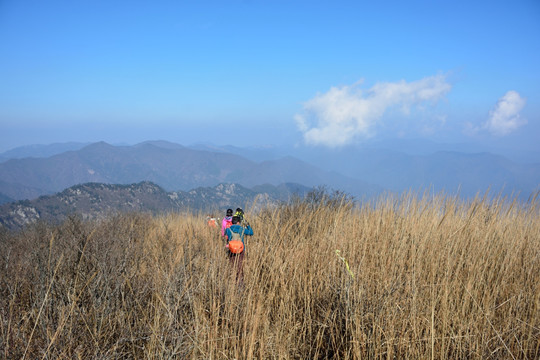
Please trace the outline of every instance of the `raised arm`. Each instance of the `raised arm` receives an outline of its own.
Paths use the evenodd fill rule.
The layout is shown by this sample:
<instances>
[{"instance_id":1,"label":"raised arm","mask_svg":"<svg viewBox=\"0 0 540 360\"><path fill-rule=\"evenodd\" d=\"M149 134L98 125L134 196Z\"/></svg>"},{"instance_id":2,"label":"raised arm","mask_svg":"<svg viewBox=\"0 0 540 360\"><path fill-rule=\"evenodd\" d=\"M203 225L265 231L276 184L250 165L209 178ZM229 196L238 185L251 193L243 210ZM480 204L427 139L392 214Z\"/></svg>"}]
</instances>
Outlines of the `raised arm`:
<instances>
[{"instance_id":1,"label":"raised arm","mask_svg":"<svg viewBox=\"0 0 540 360\"><path fill-rule=\"evenodd\" d=\"M244 234L247 235L252 235L254 234L253 230L249 224L244 230Z\"/></svg>"}]
</instances>

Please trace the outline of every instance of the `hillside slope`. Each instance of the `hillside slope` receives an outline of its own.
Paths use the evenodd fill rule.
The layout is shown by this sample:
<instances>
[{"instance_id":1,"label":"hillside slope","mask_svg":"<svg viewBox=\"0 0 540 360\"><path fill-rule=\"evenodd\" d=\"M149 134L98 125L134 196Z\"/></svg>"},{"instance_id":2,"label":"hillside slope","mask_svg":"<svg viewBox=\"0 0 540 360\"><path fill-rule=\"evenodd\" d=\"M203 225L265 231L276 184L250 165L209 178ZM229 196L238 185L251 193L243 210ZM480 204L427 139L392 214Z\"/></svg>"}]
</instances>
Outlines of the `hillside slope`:
<instances>
[{"instance_id":1,"label":"hillside slope","mask_svg":"<svg viewBox=\"0 0 540 360\"><path fill-rule=\"evenodd\" d=\"M40 220L52 223L58 223L73 215L78 215L85 219L99 219L115 213L136 212L148 212L154 214L173 212L195 212L202 211L213 213L218 216L227 208L243 207L255 210L260 207L286 200L296 194L301 196L311 190L298 184L282 184L276 187L268 184L260 186L255 189L249 189L237 184L220 184L214 187L199 187L186 192L181 191L167 192L159 186L150 182L141 182L136 184L122 185L117 185L98 183L87 183L74 186L53 195L42 196L36 199L20 201L5 204L0 206L0 225L10 229L15 229Z\"/></svg>"}]
</instances>

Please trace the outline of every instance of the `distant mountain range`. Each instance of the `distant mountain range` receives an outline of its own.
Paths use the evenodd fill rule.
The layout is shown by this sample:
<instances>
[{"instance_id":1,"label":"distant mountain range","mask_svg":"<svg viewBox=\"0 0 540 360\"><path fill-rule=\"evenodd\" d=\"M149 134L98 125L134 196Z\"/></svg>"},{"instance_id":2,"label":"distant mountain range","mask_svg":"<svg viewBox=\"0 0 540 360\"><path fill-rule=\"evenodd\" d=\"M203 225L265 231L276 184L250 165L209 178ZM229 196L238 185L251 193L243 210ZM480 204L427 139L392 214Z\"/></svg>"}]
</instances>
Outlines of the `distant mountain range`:
<instances>
[{"instance_id":1,"label":"distant mountain range","mask_svg":"<svg viewBox=\"0 0 540 360\"><path fill-rule=\"evenodd\" d=\"M310 154L315 157L320 165L327 169L337 171L349 177L358 178L369 183L375 184L391 191L398 192L406 191L410 189L416 190L429 189L434 192L444 192L450 194L458 194L465 198L474 196L478 193L483 193L489 190L493 194L518 196L525 201L531 194L540 190L540 163L517 163L502 156L489 153L467 153L452 151L441 151L425 154L408 154L391 150L379 149L350 149L331 154L322 152Z\"/></svg>"},{"instance_id":2,"label":"distant mountain range","mask_svg":"<svg viewBox=\"0 0 540 360\"><path fill-rule=\"evenodd\" d=\"M77 184L92 182L111 184L130 184L145 181L150 181L162 187L167 191L186 191L192 188L214 186L220 183L236 183L249 188L263 184L278 185L284 183L297 183L309 187L325 184L333 188L341 189L355 195L373 195L382 189L359 180L323 170L307 163L291 157L286 157L275 160L256 162L235 154L192 149L176 144L162 142L147 142L132 146L115 146L102 142L91 144L74 151L69 151L43 158L35 158L11 159L0 163L0 194L13 200L31 199L43 195L52 194Z\"/></svg>"},{"instance_id":3,"label":"distant mountain range","mask_svg":"<svg viewBox=\"0 0 540 360\"><path fill-rule=\"evenodd\" d=\"M200 187L212 187L222 183L235 183L248 188L263 184L277 185L285 183L296 183L308 187L323 185L346 192L358 198L368 198L386 191L400 192L409 190L442 192L468 197L490 190L492 194L517 195L523 200L540 189L540 163L516 162L502 156L484 152L464 152L454 151L459 147L428 142L415 142L393 141L332 150L306 147L294 148L213 146L200 144L188 147L164 141L149 141L131 146L114 146L103 142L90 144L72 143L24 147L0 154L0 178L0 203L35 198L42 195L53 194L77 184L92 182L108 184L130 184L146 181L153 182L167 191L186 191Z\"/></svg>"},{"instance_id":4,"label":"distant mountain range","mask_svg":"<svg viewBox=\"0 0 540 360\"><path fill-rule=\"evenodd\" d=\"M433 192L444 192L451 195L458 194L465 199L489 191L492 195L517 196L522 200L527 200L530 195L540 190L540 163L515 161L500 155L477 151L479 148L472 145L437 144L429 141L417 141L393 140L395 141L375 142L361 146L350 146L332 150L306 147L295 149L293 154L301 160L326 170L341 174L349 178L358 179L391 192L416 191L422 192L427 189ZM280 150L270 148L244 149L222 146L221 151L242 154L250 159L273 158L279 157ZM530 159L540 159L539 153L530 152ZM456 151L461 147L468 152ZM219 150L215 147L210 147L214 151ZM206 147L198 146L202 151ZM522 160L527 157L520 155Z\"/></svg>"},{"instance_id":5,"label":"distant mountain range","mask_svg":"<svg viewBox=\"0 0 540 360\"><path fill-rule=\"evenodd\" d=\"M240 207L250 211L256 211L261 208L282 201L286 201L296 195L302 197L312 189L297 184L263 185L250 189L237 184L220 184L214 187L201 187L185 192L180 191L168 192L154 183L148 182L141 182L136 184L122 185L115 185L99 183L89 183L76 185L54 195L42 196L33 200L24 200L0 205L0 227L5 227L11 229L17 229L40 220L50 223L58 223L73 215L77 215L86 220L103 218L112 214L130 212L146 212L154 214L162 214L170 212L204 212L217 217L222 217L225 209Z\"/></svg>"},{"instance_id":6,"label":"distant mountain range","mask_svg":"<svg viewBox=\"0 0 540 360\"><path fill-rule=\"evenodd\" d=\"M91 143L65 142L67 143L39 144L23 146L12 149L0 154L0 161L5 161L11 159L20 159L24 158L31 157L41 158L48 157L62 153L68 151L75 151L80 149L90 144Z\"/></svg>"}]
</instances>

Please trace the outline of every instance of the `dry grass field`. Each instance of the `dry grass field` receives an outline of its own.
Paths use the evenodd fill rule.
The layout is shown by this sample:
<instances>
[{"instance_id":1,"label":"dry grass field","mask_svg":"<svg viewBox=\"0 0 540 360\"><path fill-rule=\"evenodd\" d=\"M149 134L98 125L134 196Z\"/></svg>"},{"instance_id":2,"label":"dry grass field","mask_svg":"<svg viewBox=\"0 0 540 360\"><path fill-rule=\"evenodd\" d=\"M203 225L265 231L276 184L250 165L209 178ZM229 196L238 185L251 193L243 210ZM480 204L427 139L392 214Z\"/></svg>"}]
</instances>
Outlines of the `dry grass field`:
<instances>
[{"instance_id":1,"label":"dry grass field","mask_svg":"<svg viewBox=\"0 0 540 360\"><path fill-rule=\"evenodd\" d=\"M40 224L16 233L0 232L0 357L7 359L253 359L540 359L540 209L536 198L525 204L505 199L478 198L467 203L453 197L405 194L400 197L384 196L375 203L355 207L345 198L324 195L311 200L299 200L254 214L246 213L256 235L248 239L243 282L237 283L217 231L207 226L203 216L172 214L157 217L141 214L120 215L101 221L83 222L74 217L59 226Z\"/></svg>"}]
</instances>

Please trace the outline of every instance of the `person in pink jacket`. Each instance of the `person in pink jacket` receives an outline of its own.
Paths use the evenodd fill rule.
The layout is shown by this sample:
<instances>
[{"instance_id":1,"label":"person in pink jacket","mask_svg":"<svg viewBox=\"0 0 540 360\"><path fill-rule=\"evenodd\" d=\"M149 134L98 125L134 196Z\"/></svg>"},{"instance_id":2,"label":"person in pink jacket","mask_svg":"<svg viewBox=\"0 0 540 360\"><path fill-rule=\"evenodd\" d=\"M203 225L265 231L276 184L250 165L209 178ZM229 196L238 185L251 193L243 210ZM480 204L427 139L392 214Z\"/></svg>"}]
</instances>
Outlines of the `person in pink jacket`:
<instances>
[{"instance_id":1,"label":"person in pink jacket","mask_svg":"<svg viewBox=\"0 0 540 360\"><path fill-rule=\"evenodd\" d=\"M227 228L229 228L232 224L233 210L231 209L227 209L226 213L226 217L223 218L222 222L221 233L222 237L225 237L226 236L225 232Z\"/></svg>"}]
</instances>

